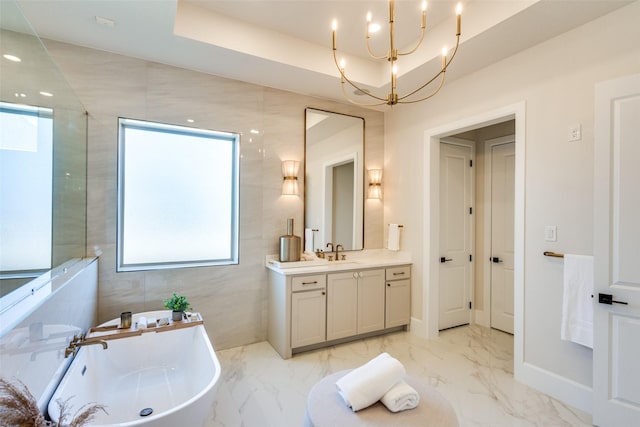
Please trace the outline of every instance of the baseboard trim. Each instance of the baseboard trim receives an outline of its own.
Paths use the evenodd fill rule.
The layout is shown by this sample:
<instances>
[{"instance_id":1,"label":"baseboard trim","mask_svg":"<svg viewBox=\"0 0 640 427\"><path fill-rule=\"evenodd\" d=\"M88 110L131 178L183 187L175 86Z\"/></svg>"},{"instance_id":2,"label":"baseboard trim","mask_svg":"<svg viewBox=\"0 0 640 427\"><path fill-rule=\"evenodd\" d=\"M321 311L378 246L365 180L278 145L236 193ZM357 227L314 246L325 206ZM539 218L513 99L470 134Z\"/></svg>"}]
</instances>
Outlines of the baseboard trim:
<instances>
[{"instance_id":1,"label":"baseboard trim","mask_svg":"<svg viewBox=\"0 0 640 427\"><path fill-rule=\"evenodd\" d=\"M525 362L521 365L519 370L516 366L516 371L514 375L516 380L563 402L592 415L593 397L593 389L585 385L561 376L555 373Z\"/></svg>"},{"instance_id":2,"label":"baseboard trim","mask_svg":"<svg viewBox=\"0 0 640 427\"><path fill-rule=\"evenodd\" d=\"M490 327L490 319L489 312L484 310L474 310L474 322L479 325L487 327Z\"/></svg>"},{"instance_id":3,"label":"baseboard trim","mask_svg":"<svg viewBox=\"0 0 640 427\"><path fill-rule=\"evenodd\" d=\"M423 320L412 317L410 322L410 326L409 331L413 334L419 337L423 338L428 339L428 335L425 322Z\"/></svg>"}]
</instances>

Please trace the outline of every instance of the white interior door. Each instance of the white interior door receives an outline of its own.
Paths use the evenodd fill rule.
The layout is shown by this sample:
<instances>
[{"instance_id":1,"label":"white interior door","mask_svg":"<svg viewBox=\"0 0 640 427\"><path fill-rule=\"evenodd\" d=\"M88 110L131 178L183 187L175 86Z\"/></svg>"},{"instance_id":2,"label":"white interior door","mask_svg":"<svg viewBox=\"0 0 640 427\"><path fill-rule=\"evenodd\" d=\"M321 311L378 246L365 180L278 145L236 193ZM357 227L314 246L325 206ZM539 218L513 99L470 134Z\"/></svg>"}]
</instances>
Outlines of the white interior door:
<instances>
[{"instance_id":1,"label":"white interior door","mask_svg":"<svg viewBox=\"0 0 640 427\"><path fill-rule=\"evenodd\" d=\"M594 247L594 372L593 390L594 396L593 420L595 425L611 427L638 425L640 417L640 207L640 167L640 74L595 85L595 120ZM608 303L598 303L602 294Z\"/></svg>"},{"instance_id":2,"label":"white interior door","mask_svg":"<svg viewBox=\"0 0 640 427\"><path fill-rule=\"evenodd\" d=\"M491 143L487 140L487 150L490 150L491 162L491 184L490 188L491 198L491 257L490 261L491 291L491 327L513 334L514 330L514 239L515 155L515 144L512 137L508 137L501 142Z\"/></svg>"},{"instance_id":3,"label":"white interior door","mask_svg":"<svg viewBox=\"0 0 640 427\"><path fill-rule=\"evenodd\" d=\"M473 155L473 146L453 144L442 142L440 150L440 244L439 330L470 323L471 309L472 263L473 227L472 217L473 199L473 180L471 162Z\"/></svg>"}]
</instances>

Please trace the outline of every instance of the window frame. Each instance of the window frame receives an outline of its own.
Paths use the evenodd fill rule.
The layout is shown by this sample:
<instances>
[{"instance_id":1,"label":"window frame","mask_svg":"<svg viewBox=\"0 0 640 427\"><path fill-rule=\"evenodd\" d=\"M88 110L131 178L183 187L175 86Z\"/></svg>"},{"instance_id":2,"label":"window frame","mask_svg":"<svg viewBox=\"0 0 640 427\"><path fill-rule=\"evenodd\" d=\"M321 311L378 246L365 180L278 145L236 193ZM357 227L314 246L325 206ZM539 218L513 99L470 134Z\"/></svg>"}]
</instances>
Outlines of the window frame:
<instances>
[{"instance_id":1,"label":"window frame","mask_svg":"<svg viewBox=\"0 0 640 427\"><path fill-rule=\"evenodd\" d=\"M118 117L117 178L117 215L116 272L122 272L214 266L239 264L239 228L240 214L239 210L240 182L239 172L240 164L240 133L219 131L151 121ZM232 143L231 155L232 159L231 172L231 196L230 229L231 239L229 243L230 257L221 259L205 259L186 261L168 261L145 263L125 264L123 259L125 244L124 236L125 226L124 222L126 181L125 172L125 132L126 128L159 132L170 134L194 136L208 139L223 140Z\"/></svg>"}]
</instances>

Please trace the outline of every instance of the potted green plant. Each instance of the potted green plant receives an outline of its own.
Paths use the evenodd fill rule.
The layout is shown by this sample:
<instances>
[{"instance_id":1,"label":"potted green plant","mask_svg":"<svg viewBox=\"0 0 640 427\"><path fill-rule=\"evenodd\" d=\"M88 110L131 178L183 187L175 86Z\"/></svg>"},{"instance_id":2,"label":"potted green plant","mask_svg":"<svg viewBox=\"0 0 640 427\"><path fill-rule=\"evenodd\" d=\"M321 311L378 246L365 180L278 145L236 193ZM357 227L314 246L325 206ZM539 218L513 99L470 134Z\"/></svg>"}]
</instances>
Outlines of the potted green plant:
<instances>
[{"instance_id":1,"label":"potted green plant","mask_svg":"<svg viewBox=\"0 0 640 427\"><path fill-rule=\"evenodd\" d=\"M190 308L190 304L184 295L178 295L174 292L172 297L169 299L164 301L164 306L167 308L172 310L172 321L179 321L183 319L183 314L186 310Z\"/></svg>"}]
</instances>

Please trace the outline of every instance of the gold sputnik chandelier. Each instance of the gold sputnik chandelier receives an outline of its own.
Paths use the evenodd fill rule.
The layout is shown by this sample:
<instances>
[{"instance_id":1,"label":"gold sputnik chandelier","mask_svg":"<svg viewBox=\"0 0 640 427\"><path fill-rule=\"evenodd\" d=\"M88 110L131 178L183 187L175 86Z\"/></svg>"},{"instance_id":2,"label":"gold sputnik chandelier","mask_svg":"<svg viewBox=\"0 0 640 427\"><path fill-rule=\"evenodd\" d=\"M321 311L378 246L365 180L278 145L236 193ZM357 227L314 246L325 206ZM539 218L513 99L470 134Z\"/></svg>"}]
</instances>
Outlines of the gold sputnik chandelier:
<instances>
[{"instance_id":1,"label":"gold sputnik chandelier","mask_svg":"<svg viewBox=\"0 0 640 427\"><path fill-rule=\"evenodd\" d=\"M413 54L420 46L424 38L426 26L426 12L427 4L424 0L422 4L421 29L420 37L415 47L405 52L399 52L395 45L395 7L394 0L389 0L389 49L385 55L376 55L372 50L370 44L370 34L372 30L372 18L371 13L367 13L366 34L366 45L368 53L372 58L389 61L390 67L390 91L385 97L376 95L356 84L346 76L344 59L338 63L337 54L337 20L333 21L332 41L333 45L333 58L341 77L341 86L344 97L352 103L364 106L378 106L386 104L392 106L397 104L416 103L426 100L434 96L443 86L447 69L453 60L458 49L461 32L461 3L456 7L456 43L451 55L447 58L448 50L443 47L442 54L442 64L440 70L422 85L405 94L401 95L397 92L396 83L398 69L396 64L399 57ZM366 95L374 100L370 103L361 103L350 98L345 89L345 82L354 88L356 93ZM425 94L424 90L431 86L433 82L436 86L432 92Z\"/></svg>"}]
</instances>

